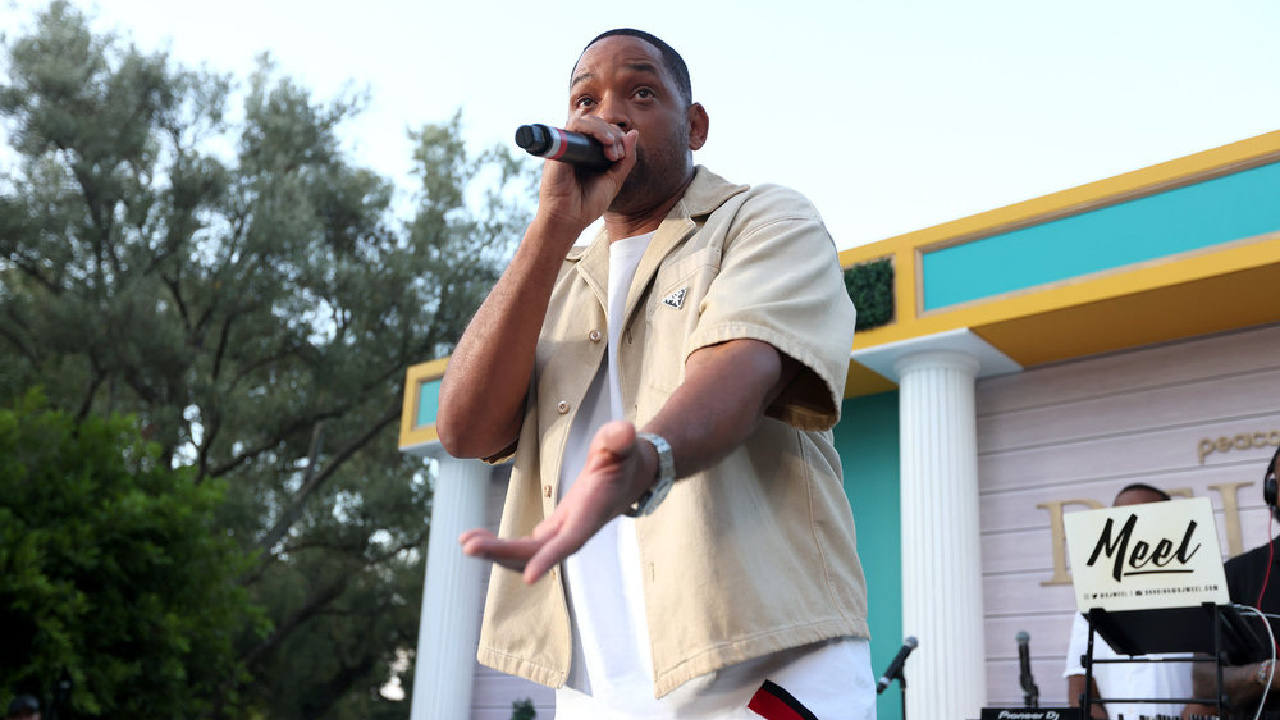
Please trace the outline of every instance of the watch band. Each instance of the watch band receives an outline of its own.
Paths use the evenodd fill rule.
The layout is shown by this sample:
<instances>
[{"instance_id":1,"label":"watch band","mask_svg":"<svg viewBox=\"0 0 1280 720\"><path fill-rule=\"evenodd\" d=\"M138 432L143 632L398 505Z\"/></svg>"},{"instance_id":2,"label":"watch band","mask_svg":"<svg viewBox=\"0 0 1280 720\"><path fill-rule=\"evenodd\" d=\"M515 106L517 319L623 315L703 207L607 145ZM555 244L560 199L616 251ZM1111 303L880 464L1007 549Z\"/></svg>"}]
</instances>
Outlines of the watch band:
<instances>
[{"instance_id":1,"label":"watch band","mask_svg":"<svg viewBox=\"0 0 1280 720\"><path fill-rule=\"evenodd\" d=\"M657 477L653 485L629 508L623 513L630 517L643 517L652 514L667 495L675 479L674 463L670 444L661 436L645 432L636 432L637 439L646 441L654 447L658 457Z\"/></svg>"}]
</instances>

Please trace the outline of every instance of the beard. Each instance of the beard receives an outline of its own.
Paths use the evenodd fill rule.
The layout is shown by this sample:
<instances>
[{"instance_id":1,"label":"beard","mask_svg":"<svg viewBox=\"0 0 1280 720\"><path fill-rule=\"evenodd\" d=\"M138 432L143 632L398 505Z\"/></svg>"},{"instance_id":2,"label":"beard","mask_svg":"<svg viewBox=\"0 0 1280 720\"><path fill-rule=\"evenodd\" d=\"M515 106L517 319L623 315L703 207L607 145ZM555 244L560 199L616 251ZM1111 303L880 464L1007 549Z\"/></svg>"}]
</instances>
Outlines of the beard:
<instances>
[{"instance_id":1,"label":"beard","mask_svg":"<svg viewBox=\"0 0 1280 720\"><path fill-rule=\"evenodd\" d=\"M653 185L652 171L646 159L646 153L637 148L637 158L632 170L624 180L622 186L609 205L609 210L615 212L625 212L632 211L639 206L643 206L646 193Z\"/></svg>"},{"instance_id":2,"label":"beard","mask_svg":"<svg viewBox=\"0 0 1280 720\"><path fill-rule=\"evenodd\" d=\"M608 211L618 213L636 213L652 208L668 200L686 181L688 169L688 136L675 138L652 153L637 144L635 164L609 206Z\"/></svg>"}]
</instances>

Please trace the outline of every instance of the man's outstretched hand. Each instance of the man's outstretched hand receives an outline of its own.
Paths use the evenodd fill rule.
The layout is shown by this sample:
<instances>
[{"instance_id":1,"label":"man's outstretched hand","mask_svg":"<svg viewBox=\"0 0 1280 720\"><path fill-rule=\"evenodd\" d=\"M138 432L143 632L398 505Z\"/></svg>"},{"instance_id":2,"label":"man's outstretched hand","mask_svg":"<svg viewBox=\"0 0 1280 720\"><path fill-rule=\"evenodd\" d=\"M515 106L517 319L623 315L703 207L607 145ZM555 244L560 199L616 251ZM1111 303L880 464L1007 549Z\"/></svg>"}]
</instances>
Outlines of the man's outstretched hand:
<instances>
[{"instance_id":1,"label":"man's outstretched hand","mask_svg":"<svg viewBox=\"0 0 1280 720\"><path fill-rule=\"evenodd\" d=\"M553 567L577 551L608 522L623 512L654 484L657 470L657 453L648 442L637 443L635 426L626 421L613 421L602 426L592 439L584 468L572 486L550 516L536 526L529 537L504 539L485 529L474 529L463 533L459 540L466 555L489 560L512 570L522 570L524 582L533 584Z\"/></svg>"}]
</instances>

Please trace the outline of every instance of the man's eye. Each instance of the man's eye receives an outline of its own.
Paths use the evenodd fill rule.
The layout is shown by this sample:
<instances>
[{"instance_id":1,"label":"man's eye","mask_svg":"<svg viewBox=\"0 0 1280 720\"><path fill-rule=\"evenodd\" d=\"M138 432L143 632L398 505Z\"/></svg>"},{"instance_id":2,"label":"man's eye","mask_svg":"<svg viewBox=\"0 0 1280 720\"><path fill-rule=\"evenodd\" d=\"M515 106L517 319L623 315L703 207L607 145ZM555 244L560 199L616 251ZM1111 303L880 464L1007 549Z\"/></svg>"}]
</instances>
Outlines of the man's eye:
<instances>
[{"instance_id":1,"label":"man's eye","mask_svg":"<svg viewBox=\"0 0 1280 720\"><path fill-rule=\"evenodd\" d=\"M585 108L590 107L594 103L593 99L589 97L584 96L577 99L574 104L578 108Z\"/></svg>"},{"instance_id":2,"label":"man's eye","mask_svg":"<svg viewBox=\"0 0 1280 720\"><path fill-rule=\"evenodd\" d=\"M652 90L648 88L641 88L636 91L636 96L642 99L650 99L655 96Z\"/></svg>"}]
</instances>

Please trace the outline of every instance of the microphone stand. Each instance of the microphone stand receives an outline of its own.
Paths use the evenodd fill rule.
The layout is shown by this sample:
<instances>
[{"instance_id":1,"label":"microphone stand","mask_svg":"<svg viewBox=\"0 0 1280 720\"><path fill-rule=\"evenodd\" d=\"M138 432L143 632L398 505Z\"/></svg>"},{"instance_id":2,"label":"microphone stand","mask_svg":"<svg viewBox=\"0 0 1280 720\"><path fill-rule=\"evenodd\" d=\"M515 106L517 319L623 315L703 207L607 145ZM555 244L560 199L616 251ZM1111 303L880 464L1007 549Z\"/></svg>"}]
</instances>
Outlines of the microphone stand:
<instances>
[{"instance_id":1,"label":"microphone stand","mask_svg":"<svg viewBox=\"0 0 1280 720\"><path fill-rule=\"evenodd\" d=\"M893 676L888 676L890 681L897 680L900 690L900 705L902 720L906 720L907 713L906 708L907 702L906 689L907 685L903 668L900 668Z\"/></svg>"},{"instance_id":2,"label":"microphone stand","mask_svg":"<svg viewBox=\"0 0 1280 720\"><path fill-rule=\"evenodd\" d=\"M1024 708L1029 709L1035 709L1039 707L1039 690L1029 669L1025 677L1020 678L1020 682L1024 697Z\"/></svg>"},{"instance_id":3,"label":"microphone stand","mask_svg":"<svg viewBox=\"0 0 1280 720\"><path fill-rule=\"evenodd\" d=\"M901 704L900 705L902 720L906 720L907 712L906 708L907 702L907 698L906 691L907 685L904 672L905 668L905 662L895 674L889 677L890 681L896 680L899 683Z\"/></svg>"},{"instance_id":4,"label":"microphone stand","mask_svg":"<svg viewBox=\"0 0 1280 720\"><path fill-rule=\"evenodd\" d=\"M905 677L905 667L907 656L919 645L914 636L908 636L905 640L904 646L900 649L899 653L881 678L877 683L877 694L882 693L894 680L898 680L900 691L902 720L906 720L906 706L907 702L906 693L907 685Z\"/></svg>"},{"instance_id":5,"label":"microphone stand","mask_svg":"<svg viewBox=\"0 0 1280 720\"><path fill-rule=\"evenodd\" d=\"M1035 709L1039 707L1038 702L1039 694L1038 687L1033 680L1030 683L1030 689L1024 688L1024 707L1028 709Z\"/></svg>"},{"instance_id":6,"label":"microphone stand","mask_svg":"<svg viewBox=\"0 0 1280 720\"><path fill-rule=\"evenodd\" d=\"M899 673L898 678L900 688L901 704L901 710L902 720L906 720L907 714L907 702L906 687L907 685L904 673Z\"/></svg>"}]
</instances>

